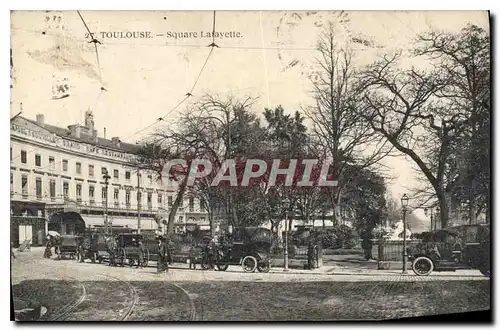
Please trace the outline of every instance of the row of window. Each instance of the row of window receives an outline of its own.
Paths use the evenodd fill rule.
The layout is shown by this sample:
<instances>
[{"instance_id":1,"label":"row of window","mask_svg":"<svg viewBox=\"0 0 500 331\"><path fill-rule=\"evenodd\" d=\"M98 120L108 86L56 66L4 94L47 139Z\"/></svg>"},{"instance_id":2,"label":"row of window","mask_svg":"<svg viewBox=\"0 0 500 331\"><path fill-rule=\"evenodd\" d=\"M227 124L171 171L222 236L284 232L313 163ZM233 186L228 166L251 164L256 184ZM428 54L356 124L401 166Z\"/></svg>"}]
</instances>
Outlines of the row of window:
<instances>
[{"instance_id":1,"label":"row of window","mask_svg":"<svg viewBox=\"0 0 500 331\"><path fill-rule=\"evenodd\" d=\"M49 165L49 170L55 170L55 158L50 155L48 159ZM21 149L21 164L27 164L27 151ZM42 158L40 154L35 154L35 166L42 167ZM82 166L81 162L75 162L75 170L76 174L82 174ZM68 160L62 159L62 170L66 172L68 171ZM94 177L94 165L88 165L88 174L90 177ZM119 179L119 170L115 169L113 171L113 179ZM125 179L130 181L131 177L131 171L125 171ZM106 167L101 167L101 174L104 175L108 174L108 171ZM152 175L148 175L149 184L152 184L153 180ZM12 160L12 147L11 149L11 162Z\"/></svg>"},{"instance_id":2,"label":"row of window","mask_svg":"<svg viewBox=\"0 0 500 331\"><path fill-rule=\"evenodd\" d=\"M43 196L42 178L38 177L35 180L35 189L37 198L41 199ZM22 195L28 198L28 176L22 174L21 179ZM49 182L49 192L51 200L56 198L56 181L52 178ZM75 190L77 201L81 201L82 193L82 184L76 184ZM90 202L93 202L95 197L95 185L89 185L88 190ZM63 198L69 198L69 182L65 181L63 183ZM130 206L131 196L130 191L126 189L125 198L125 203ZM101 195L102 201L105 201L107 197L107 193L105 186L101 186ZM119 198L119 189L114 187L113 194L114 202L118 202ZM189 210L194 212L194 197L189 197ZM14 191L14 177L12 172L11 175L10 181L11 189L11 195ZM152 192L147 192L147 202L149 206L152 202ZM157 194L157 201L160 206L163 202L163 194ZM168 207L173 205L173 196L167 196L168 202ZM142 200L141 192L137 192L137 199L138 201ZM199 205L203 208L204 204L201 200ZM182 199L179 207L183 206Z\"/></svg>"}]
</instances>

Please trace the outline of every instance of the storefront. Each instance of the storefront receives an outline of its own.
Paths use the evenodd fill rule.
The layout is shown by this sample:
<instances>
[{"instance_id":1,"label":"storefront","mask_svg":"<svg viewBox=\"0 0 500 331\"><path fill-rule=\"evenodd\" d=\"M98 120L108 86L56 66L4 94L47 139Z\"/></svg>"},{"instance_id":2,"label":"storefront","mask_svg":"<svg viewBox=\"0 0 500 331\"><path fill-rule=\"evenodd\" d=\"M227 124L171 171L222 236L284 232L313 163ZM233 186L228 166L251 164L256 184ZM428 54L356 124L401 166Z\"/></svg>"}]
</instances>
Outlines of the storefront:
<instances>
[{"instance_id":1,"label":"storefront","mask_svg":"<svg viewBox=\"0 0 500 331\"><path fill-rule=\"evenodd\" d=\"M13 243L13 247L18 248L20 244L26 241L30 242L31 246L43 246L45 243L45 238L46 234L45 229L45 218L40 217L24 216L11 216L11 242Z\"/></svg>"},{"instance_id":2,"label":"storefront","mask_svg":"<svg viewBox=\"0 0 500 331\"><path fill-rule=\"evenodd\" d=\"M11 201L11 216L10 220L11 234L11 241L16 249L22 242L28 242L33 246L41 246L45 244L46 222L44 208L45 210L45 204L41 203L25 201Z\"/></svg>"}]
</instances>

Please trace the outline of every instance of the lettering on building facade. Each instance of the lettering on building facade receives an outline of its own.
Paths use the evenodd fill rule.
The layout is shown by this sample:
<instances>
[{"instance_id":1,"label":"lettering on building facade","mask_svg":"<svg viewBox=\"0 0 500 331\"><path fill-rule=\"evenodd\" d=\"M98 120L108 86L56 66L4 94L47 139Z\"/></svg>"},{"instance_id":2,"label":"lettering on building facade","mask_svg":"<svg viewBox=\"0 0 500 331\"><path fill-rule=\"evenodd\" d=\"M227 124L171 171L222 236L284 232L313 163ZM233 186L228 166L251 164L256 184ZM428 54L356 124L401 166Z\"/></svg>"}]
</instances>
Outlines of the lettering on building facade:
<instances>
[{"instance_id":1,"label":"lettering on building facade","mask_svg":"<svg viewBox=\"0 0 500 331\"><path fill-rule=\"evenodd\" d=\"M73 141L61 138L56 135L33 130L11 122L11 131L21 135L44 143L51 146L62 148L88 154L92 154L115 159L121 159L127 162L132 162L135 157L134 155L122 152L111 150L88 144Z\"/></svg>"}]
</instances>

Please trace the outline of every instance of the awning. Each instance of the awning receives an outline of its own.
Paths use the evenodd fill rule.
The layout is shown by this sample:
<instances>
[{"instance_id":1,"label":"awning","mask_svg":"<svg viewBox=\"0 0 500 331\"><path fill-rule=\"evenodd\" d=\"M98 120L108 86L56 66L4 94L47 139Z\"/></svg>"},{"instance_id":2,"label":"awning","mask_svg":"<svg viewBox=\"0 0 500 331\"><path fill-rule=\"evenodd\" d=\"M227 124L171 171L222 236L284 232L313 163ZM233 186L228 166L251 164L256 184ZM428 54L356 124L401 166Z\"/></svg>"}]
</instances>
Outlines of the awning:
<instances>
[{"instance_id":1,"label":"awning","mask_svg":"<svg viewBox=\"0 0 500 331\"><path fill-rule=\"evenodd\" d=\"M137 217L120 217L108 216L108 220L112 226L119 226L134 229L138 229L138 221ZM95 216L82 215L87 227L91 226L104 226L105 222L105 218L103 215ZM151 218L141 218L141 229L148 230L156 230L158 227L157 223Z\"/></svg>"}]
</instances>

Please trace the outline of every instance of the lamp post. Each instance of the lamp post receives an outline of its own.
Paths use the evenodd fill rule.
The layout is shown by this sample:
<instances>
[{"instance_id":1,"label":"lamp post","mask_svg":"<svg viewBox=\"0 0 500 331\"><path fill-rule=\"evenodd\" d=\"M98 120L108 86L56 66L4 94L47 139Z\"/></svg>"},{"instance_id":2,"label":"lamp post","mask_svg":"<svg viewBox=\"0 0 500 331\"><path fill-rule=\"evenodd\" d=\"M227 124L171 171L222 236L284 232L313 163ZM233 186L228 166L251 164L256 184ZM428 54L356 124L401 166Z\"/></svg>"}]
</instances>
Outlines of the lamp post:
<instances>
[{"instance_id":1,"label":"lamp post","mask_svg":"<svg viewBox=\"0 0 500 331\"><path fill-rule=\"evenodd\" d=\"M288 222L288 211L290 207L290 202L288 198L284 198L286 199L283 202L283 207L285 211L285 236L284 255L284 271L288 271Z\"/></svg>"},{"instance_id":2,"label":"lamp post","mask_svg":"<svg viewBox=\"0 0 500 331\"><path fill-rule=\"evenodd\" d=\"M407 261L408 255L407 257L406 237L406 213L409 199L406 193L401 197L401 201L403 212L403 268L402 272L403 274L407 274L408 273L407 268Z\"/></svg>"},{"instance_id":3,"label":"lamp post","mask_svg":"<svg viewBox=\"0 0 500 331\"><path fill-rule=\"evenodd\" d=\"M111 178L108 174L107 170L106 170L103 176L103 177L105 184L105 227L106 234L109 234L110 230L108 222L108 191L109 179Z\"/></svg>"}]
</instances>

